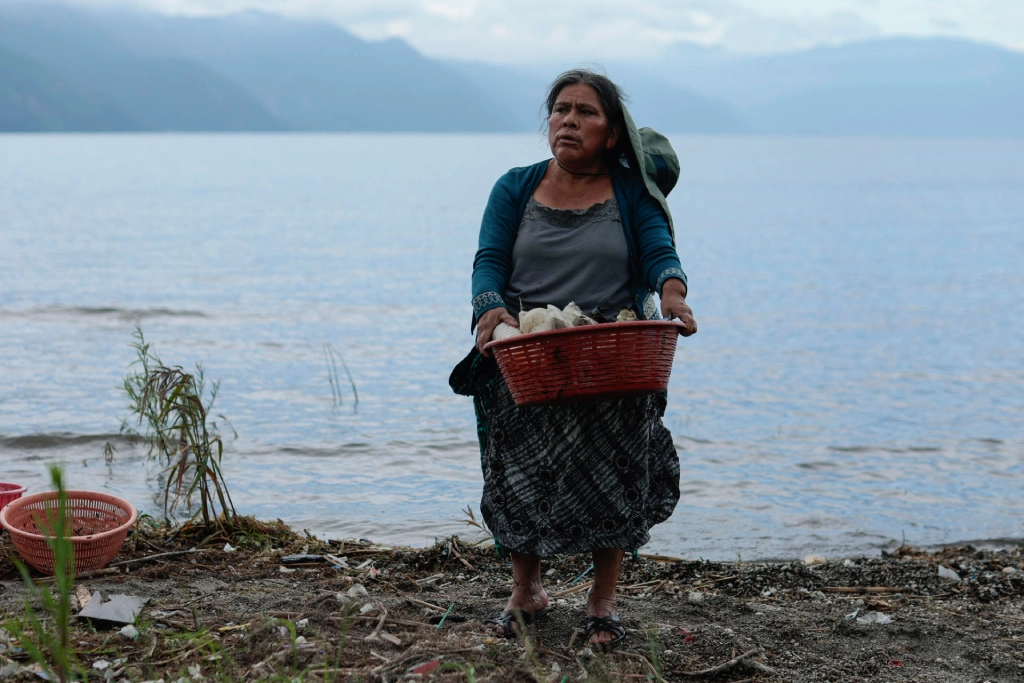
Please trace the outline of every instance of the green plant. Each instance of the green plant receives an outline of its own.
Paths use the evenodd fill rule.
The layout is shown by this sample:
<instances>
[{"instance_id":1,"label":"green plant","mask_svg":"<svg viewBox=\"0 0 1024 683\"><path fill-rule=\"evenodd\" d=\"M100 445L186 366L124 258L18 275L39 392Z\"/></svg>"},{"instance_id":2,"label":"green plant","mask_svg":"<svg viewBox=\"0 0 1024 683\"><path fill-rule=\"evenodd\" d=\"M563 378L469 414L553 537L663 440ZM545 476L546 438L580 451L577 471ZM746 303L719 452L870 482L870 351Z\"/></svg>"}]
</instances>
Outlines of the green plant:
<instances>
[{"instance_id":1,"label":"green plant","mask_svg":"<svg viewBox=\"0 0 1024 683\"><path fill-rule=\"evenodd\" d=\"M341 354L334 349L330 344L324 344L324 354L328 372L328 378L331 388L333 405L336 407L342 405L343 401L337 370L337 361L340 361L346 373L354 396L354 408L358 407L359 399L357 389L351 373Z\"/></svg>"},{"instance_id":2,"label":"green plant","mask_svg":"<svg viewBox=\"0 0 1024 683\"><path fill-rule=\"evenodd\" d=\"M483 534L483 537L470 544L479 546L494 542L493 535L482 518L478 519L474 513L471 505L467 505L466 509L462 510L464 517L461 521L466 525L474 528Z\"/></svg>"},{"instance_id":3,"label":"green plant","mask_svg":"<svg viewBox=\"0 0 1024 683\"><path fill-rule=\"evenodd\" d=\"M71 645L70 627L71 609L71 597L74 587L74 549L71 541L72 523L67 506L67 498L63 472L58 466L50 466L51 484L57 492L57 508L47 508L45 521L40 520L40 528L54 557L53 591L34 582L25 564L15 559L16 566L28 590L23 620L10 620L8 629L32 659L50 678L64 683L78 679L81 669ZM32 606L34 600L51 623L47 624L40 620Z\"/></svg>"},{"instance_id":4,"label":"green plant","mask_svg":"<svg viewBox=\"0 0 1024 683\"><path fill-rule=\"evenodd\" d=\"M163 493L165 518L169 520L182 501L190 514L189 521L195 521L200 515L205 525L220 524L221 518L229 526L236 513L221 468L223 444L216 421L211 419L211 412L217 396L220 382L212 382L208 392L202 365L197 363L195 374L185 373L181 366L166 367L146 342L141 328L137 326L133 335L135 340L131 345L138 355L122 385L130 401L129 410L143 430L139 432L126 420L122 421L122 433L145 437L150 443L150 457L159 457L166 465ZM193 511L196 493L200 501Z\"/></svg>"}]
</instances>

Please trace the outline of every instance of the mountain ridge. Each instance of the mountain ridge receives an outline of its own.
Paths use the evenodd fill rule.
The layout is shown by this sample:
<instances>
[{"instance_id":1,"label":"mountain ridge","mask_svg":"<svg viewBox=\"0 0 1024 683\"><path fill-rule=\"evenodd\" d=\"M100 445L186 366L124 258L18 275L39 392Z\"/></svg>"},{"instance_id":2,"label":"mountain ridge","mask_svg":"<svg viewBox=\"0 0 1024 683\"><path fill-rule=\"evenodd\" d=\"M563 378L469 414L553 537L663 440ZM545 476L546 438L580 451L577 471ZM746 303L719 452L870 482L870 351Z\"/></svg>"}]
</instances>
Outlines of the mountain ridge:
<instances>
[{"instance_id":1,"label":"mountain ridge","mask_svg":"<svg viewBox=\"0 0 1024 683\"><path fill-rule=\"evenodd\" d=\"M544 127L541 109L546 86L564 65L514 66L430 58L400 39L367 42L330 22L251 11L211 17L169 16L141 10L88 11L44 2L0 4L0 130L325 131L378 132L533 132ZM761 56L744 55L683 43L667 46L660 61L648 65L608 63L608 73L631 95L630 109L638 123L673 134L1024 136L1024 55L990 44L947 38L889 38Z\"/></svg>"}]
</instances>

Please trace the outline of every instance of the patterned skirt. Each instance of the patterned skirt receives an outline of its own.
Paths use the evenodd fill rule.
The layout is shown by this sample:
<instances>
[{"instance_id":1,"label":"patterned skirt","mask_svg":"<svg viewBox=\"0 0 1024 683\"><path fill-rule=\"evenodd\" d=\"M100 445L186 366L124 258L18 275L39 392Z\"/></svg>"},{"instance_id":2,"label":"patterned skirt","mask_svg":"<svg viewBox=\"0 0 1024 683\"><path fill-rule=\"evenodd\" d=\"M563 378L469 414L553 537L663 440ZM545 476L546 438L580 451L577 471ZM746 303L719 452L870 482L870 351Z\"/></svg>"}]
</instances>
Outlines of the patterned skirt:
<instances>
[{"instance_id":1,"label":"patterned skirt","mask_svg":"<svg viewBox=\"0 0 1024 683\"><path fill-rule=\"evenodd\" d=\"M484 487L480 510L494 537L506 550L542 555L585 553L604 548L635 550L648 543L650 527L669 518L679 500L679 459L670 433L662 422L666 400L659 394L582 405L517 408L500 373L491 384L489 423L482 449Z\"/></svg>"}]
</instances>

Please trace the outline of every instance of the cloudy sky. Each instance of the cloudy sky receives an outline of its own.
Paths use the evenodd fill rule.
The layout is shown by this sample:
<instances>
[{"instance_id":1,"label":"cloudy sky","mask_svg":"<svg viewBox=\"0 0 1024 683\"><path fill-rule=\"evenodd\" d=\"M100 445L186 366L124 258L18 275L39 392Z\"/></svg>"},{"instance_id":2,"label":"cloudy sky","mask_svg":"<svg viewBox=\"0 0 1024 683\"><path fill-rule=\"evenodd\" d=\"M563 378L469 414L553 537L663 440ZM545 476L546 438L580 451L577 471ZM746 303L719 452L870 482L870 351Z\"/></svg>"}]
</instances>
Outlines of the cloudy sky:
<instances>
[{"instance_id":1,"label":"cloudy sky","mask_svg":"<svg viewBox=\"0 0 1024 683\"><path fill-rule=\"evenodd\" d=\"M746 52L774 52L889 35L956 36L998 43L1024 52L1024 0L319 0L71 0L77 4L95 7L134 5L170 13L215 14L250 9L332 20L364 38L402 37L427 55L506 63L541 62L560 58L623 59L640 62L656 59L665 46L681 40Z\"/></svg>"}]
</instances>

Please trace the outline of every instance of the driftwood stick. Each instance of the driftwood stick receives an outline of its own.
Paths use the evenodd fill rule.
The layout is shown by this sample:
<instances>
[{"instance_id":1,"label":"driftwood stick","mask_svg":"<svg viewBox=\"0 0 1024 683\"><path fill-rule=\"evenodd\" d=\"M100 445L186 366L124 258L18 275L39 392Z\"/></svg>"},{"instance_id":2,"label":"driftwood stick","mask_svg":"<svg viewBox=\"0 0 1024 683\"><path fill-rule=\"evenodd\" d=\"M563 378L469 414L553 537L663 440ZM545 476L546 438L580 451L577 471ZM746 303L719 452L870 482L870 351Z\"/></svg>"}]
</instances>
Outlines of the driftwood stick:
<instances>
[{"instance_id":1,"label":"driftwood stick","mask_svg":"<svg viewBox=\"0 0 1024 683\"><path fill-rule=\"evenodd\" d=\"M136 563L149 561L167 557L178 556L197 553L208 552L210 549L189 549L191 550L167 552L127 560L111 564L108 568L113 568Z\"/></svg>"},{"instance_id":2,"label":"driftwood stick","mask_svg":"<svg viewBox=\"0 0 1024 683\"><path fill-rule=\"evenodd\" d=\"M399 626L411 626L415 627L432 626L431 624L409 620L395 619L387 618L384 623ZM354 615L346 617L330 617L330 620L339 622L354 621L376 621L378 617Z\"/></svg>"},{"instance_id":3,"label":"driftwood stick","mask_svg":"<svg viewBox=\"0 0 1024 683\"><path fill-rule=\"evenodd\" d=\"M120 570L115 567L107 567L107 568L83 572L74 576L75 580L95 577L115 574L119 574ZM54 582L56 577L50 576L46 577L42 577L34 580L35 584L45 584Z\"/></svg>"},{"instance_id":4,"label":"driftwood stick","mask_svg":"<svg viewBox=\"0 0 1024 683\"><path fill-rule=\"evenodd\" d=\"M447 610L438 606L424 601L409 597L404 598L410 602L419 606L424 607L437 612L443 613Z\"/></svg>"},{"instance_id":5,"label":"driftwood stick","mask_svg":"<svg viewBox=\"0 0 1024 683\"><path fill-rule=\"evenodd\" d=\"M894 593L900 593L911 592L909 589L890 587L869 586L871 587L824 587L820 590L827 593L873 593L877 594Z\"/></svg>"},{"instance_id":6,"label":"driftwood stick","mask_svg":"<svg viewBox=\"0 0 1024 683\"><path fill-rule=\"evenodd\" d=\"M755 648L744 653L717 666L699 671L691 672L682 672L682 675L688 677L697 677L712 676L729 670L742 663L749 658L757 655L761 652L759 648Z\"/></svg>"},{"instance_id":7,"label":"driftwood stick","mask_svg":"<svg viewBox=\"0 0 1024 683\"><path fill-rule=\"evenodd\" d=\"M586 583L578 585L568 589L554 593L549 596L552 598L558 598L584 590L589 589L593 585L593 581L591 581Z\"/></svg>"},{"instance_id":8,"label":"driftwood stick","mask_svg":"<svg viewBox=\"0 0 1024 683\"><path fill-rule=\"evenodd\" d=\"M661 676L648 659L642 655L625 652L620 652L621 655L631 658L639 660L644 663L644 664L650 672L655 678L658 683L668 683Z\"/></svg>"}]
</instances>

